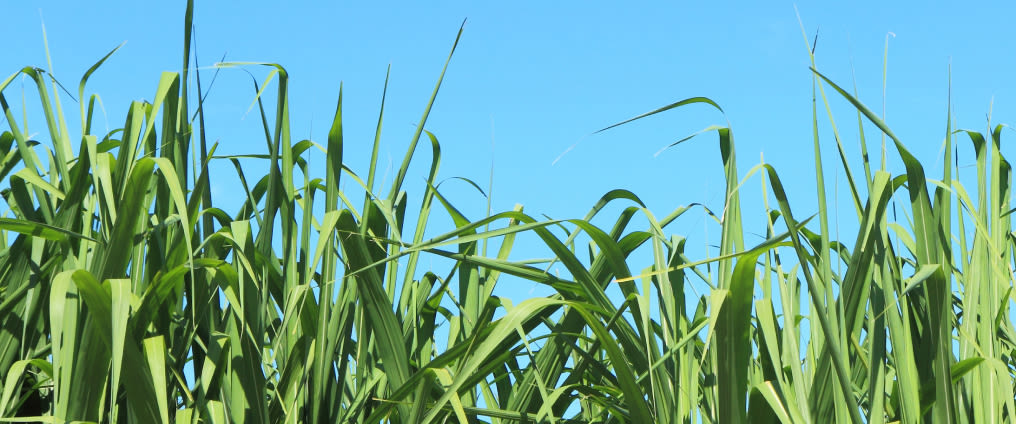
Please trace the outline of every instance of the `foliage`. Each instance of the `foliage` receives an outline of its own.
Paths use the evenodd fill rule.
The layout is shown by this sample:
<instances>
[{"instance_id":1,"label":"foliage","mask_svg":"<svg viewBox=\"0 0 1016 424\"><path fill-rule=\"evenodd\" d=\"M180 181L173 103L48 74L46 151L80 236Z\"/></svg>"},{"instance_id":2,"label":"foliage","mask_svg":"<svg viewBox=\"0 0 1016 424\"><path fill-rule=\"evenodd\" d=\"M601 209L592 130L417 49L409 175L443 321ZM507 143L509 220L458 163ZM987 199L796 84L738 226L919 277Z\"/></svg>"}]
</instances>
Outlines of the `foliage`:
<instances>
[{"instance_id":1,"label":"foliage","mask_svg":"<svg viewBox=\"0 0 1016 424\"><path fill-rule=\"evenodd\" d=\"M437 190L440 144L424 125L439 88L440 78L391 186L376 190L375 174L383 108L365 180L343 165L342 95L325 145L290 139L286 69L270 64L278 94L272 119L259 97L258 105L267 138L269 174L250 179L236 157L217 156L205 140L203 107L189 108L191 2L187 3L182 72L162 74L154 102L131 102L123 127L103 135L92 132L95 94L85 103L85 82L109 55L91 68L79 82L81 133L75 150L55 79L50 93L45 70L27 66L0 83L0 101L8 128L0 136L0 177L10 216L0 219L0 421L169 422L584 422L1012 422L1014 418L1012 291L1011 167L1000 153L1001 125L987 132L953 131L947 117L943 177L935 182L877 115L816 70L814 113L818 217L795 217L776 170L763 162L748 174L762 176L778 207L767 211L766 241L746 246L740 206L741 185L731 128L715 126L726 183L719 256L693 261L685 255L685 239L664 229L695 205L682 207L658 220L631 191L609 191L583 219L537 220L517 208L470 222ZM853 240L831 241L818 133L818 97L827 110L826 86L855 106L864 148L864 126L873 125L892 142L907 171L897 176L873 167L863 151L863 173L852 170L837 133L835 140L850 187L859 230ZM20 75L32 79L43 106L50 144L27 138L2 92ZM232 213L213 204L208 169L213 160L233 162L248 200ZM534 234L568 273L554 275L539 263L509 259L520 234ZM972 198L952 168L955 137L970 139L977 157L977 187ZM499 280L522 279L551 287L556 294L517 302L492 295ZM432 147L428 179L412 193L404 184L420 140ZM429 239L424 236L433 213L447 213L457 228ZM316 148L325 153L325 179L316 176L302 154ZM423 255L451 259L445 275L419 269ZM691 98L641 115L622 124L694 103L721 108L708 98ZM651 251L651 262L635 273L633 251ZM692 279L702 279L711 289L696 299L688 287ZM616 217L601 217L607 204L627 204ZM340 181L351 179L361 191L340 191ZM410 194L420 196L420 210L408 210ZM613 284L624 294L619 300L605 294ZM614 221L610 229L593 225L593 218ZM197 99L204 98L197 73Z\"/></svg>"}]
</instances>

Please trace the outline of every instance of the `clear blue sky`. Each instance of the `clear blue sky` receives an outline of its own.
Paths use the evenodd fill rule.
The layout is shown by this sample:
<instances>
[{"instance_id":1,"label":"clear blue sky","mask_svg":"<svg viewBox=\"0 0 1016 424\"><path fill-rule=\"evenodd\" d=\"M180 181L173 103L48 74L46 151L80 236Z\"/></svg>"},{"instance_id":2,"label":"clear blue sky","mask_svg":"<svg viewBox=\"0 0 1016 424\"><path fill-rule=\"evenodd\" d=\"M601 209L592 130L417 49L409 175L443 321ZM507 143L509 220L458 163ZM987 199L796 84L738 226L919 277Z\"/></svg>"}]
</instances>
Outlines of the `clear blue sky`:
<instances>
[{"instance_id":1,"label":"clear blue sky","mask_svg":"<svg viewBox=\"0 0 1016 424\"><path fill-rule=\"evenodd\" d=\"M782 175L799 216L815 213L811 123L811 77L804 40L792 2L672 2L637 5L612 2L402 2L398 3L230 2L197 1L194 20L201 66L220 60L279 62L290 71L293 138L324 142L341 81L344 85L346 161L355 170L365 172L387 65L392 65L381 156L397 167L462 20L469 19L427 127L443 143L442 177L467 177L486 187L492 160L494 168L493 210L500 211L521 202L533 216L580 217L608 190L626 187L641 196L658 217L688 203L703 202L718 212L722 207L723 181L715 135L710 134L653 157L660 148L709 125L732 123L742 176L763 155ZM993 98L994 123L1010 122L1015 102L1016 29L1003 18L1012 14L1012 6L1004 3L904 2L803 2L796 4L810 39L819 28L818 68L842 85L850 86L852 66L862 101L881 110L882 61L886 36L890 33L886 121L927 167L930 179L940 177L939 150L945 131L949 63L952 67L952 98L956 127L982 130ZM3 79L24 65L45 66L40 16L45 23L56 76L71 88L90 65L124 40L128 43L91 79L88 88L102 96L112 129L120 126L129 100L153 97L160 72L179 69L184 2L2 2L6 37L0 67ZM264 143L256 112L243 119L253 96L246 72L224 69L209 97L209 138L221 142L220 153L263 153ZM681 109L595 136L585 137L599 128L693 95L711 97L725 109L725 116L702 106ZM854 166L859 167L855 114L843 100L833 97L834 113ZM459 181L446 184L456 204L472 219L482 217L486 201ZM704 244L703 220L685 219L671 229ZM430 153L423 151L407 181L417 198ZM757 178L747 188L743 214L761 217ZM826 170L839 168L828 124L822 125ZM961 165L972 162L969 141L959 138ZM840 178L840 211L853 219L844 185ZM752 217L745 231L762 232L762 222ZM20 97L20 83L6 89L7 98ZM879 141L872 127L870 149L877 149ZM576 147L554 165L555 158L581 140ZM827 178L830 189L836 180L831 171ZM268 71L255 68L260 81Z\"/></svg>"}]
</instances>

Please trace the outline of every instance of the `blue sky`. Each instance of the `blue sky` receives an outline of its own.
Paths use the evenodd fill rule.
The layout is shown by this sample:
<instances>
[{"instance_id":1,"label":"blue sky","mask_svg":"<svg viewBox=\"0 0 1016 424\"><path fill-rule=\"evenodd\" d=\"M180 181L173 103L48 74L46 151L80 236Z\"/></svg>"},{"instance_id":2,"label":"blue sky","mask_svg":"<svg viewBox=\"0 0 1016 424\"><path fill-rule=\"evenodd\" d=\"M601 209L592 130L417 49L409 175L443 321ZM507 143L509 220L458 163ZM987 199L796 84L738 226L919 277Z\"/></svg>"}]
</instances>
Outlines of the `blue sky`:
<instances>
[{"instance_id":1,"label":"blue sky","mask_svg":"<svg viewBox=\"0 0 1016 424\"><path fill-rule=\"evenodd\" d=\"M493 210L503 211L520 202L532 216L579 218L608 190L626 187L642 197L658 217L691 202L703 202L716 211L722 210L723 179L715 135L706 135L654 157L660 148L711 124L732 124L742 176L763 155L783 176L796 212L802 217L816 212L811 129L811 76L804 38L792 2L660 2L636 6L611 2L405 2L383 5L365 2L324 5L319 2L197 2L195 13L198 60L205 67L221 59L283 63L291 77L290 103L294 140L309 138L324 144L341 81L344 85L345 161L355 170L365 173L387 66L391 65L381 159L396 169L463 19L469 19L426 128L437 135L443 148L442 177L467 177L486 187L493 162ZM840 84L850 87L855 76L861 100L880 111L884 42L889 38L887 122L925 165L931 178L940 177L939 148L944 137L950 62L955 127L984 130L990 105L996 123L1008 123L1016 97L1013 84L1016 29L993 18L1011 15L1011 6L1002 3L902 2L893 6L877 2L803 2L796 4L810 40L818 28L817 67ZM107 1L100 4L3 2L8 42L0 59L2 78L27 65L45 67L41 25L44 20L57 78L70 88L90 65L123 41L128 42L89 82L88 91L102 95L110 129L120 127L129 101L153 96L160 72L180 70L183 2ZM222 70L208 99L209 137L220 142L220 153L263 153L264 143L256 113L246 114L253 97L249 76L240 70ZM594 130L694 95L710 97L724 108L725 116L704 106L687 107L593 136ZM832 171L840 168L825 113L820 108L821 132L829 190L838 183L839 210L853 217L844 183ZM856 115L846 103L827 90L852 166L859 167ZM444 187L470 219L481 218L487 201L462 182L451 181ZM689 235L691 245L715 241L719 230L706 228L700 213L671 227L672 232ZM761 217L757 177L745 192L744 216ZM430 155L423 151L406 181L419 191ZM961 165L972 163L969 142L958 138ZM750 217L746 231L762 232L762 221ZM893 174L902 173L895 151L889 150ZM878 150L878 136L869 125L869 149ZM6 89L7 98L20 98L20 82ZM221 186L215 189L226 198L236 190ZM251 68L261 81L268 69ZM45 128L38 120L32 132Z\"/></svg>"}]
</instances>

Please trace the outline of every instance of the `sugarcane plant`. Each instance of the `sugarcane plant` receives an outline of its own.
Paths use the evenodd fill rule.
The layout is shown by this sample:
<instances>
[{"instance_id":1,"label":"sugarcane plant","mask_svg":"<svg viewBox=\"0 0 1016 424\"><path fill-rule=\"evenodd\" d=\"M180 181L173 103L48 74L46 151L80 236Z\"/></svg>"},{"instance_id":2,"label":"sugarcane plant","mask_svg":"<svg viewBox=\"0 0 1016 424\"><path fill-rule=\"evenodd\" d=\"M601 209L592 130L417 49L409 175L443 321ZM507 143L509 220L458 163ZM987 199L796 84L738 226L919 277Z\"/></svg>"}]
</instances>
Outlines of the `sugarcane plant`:
<instances>
[{"instance_id":1,"label":"sugarcane plant","mask_svg":"<svg viewBox=\"0 0 1016 424\"><path fill-rule=\"evenodd\" d=\"M877 113L817 70L812 47L814 139L817 215L797 215L775 168L763 162L740 175L731 125L711 125L698 134L716 135L725 182L722 210L691 203L657 218L631 190L610 190L580 219L533 218L520 207L470 220L439 188L440 143L425 126L452 55L448 58L393 179L382 187L376 178L388 77L365 178L345 163L341 87L327 139L293 141L289 122L288 73L279 64L217 63L215 69L242 67L269 75L253 92L268 151L218 156L204 129L207 70L191 64L193 1L186 2L181 72L163 72L152 101L130 102L121 128L101 134L92 126L98 94L86 94L86 82L117 49L112 50L85 73L76 90L80 128L68 128L60 82L43 68L24 67L0 82L4 127L0 137L0 176L4 206L0 232L0 422L308 422L473 423L1014 422L1014 358L1011 168L1001 152L1002 125L978 131L954 131L951 116L945 118L943 176L935 181ZM859 229L853 238L833 240L821 150L836 146ZM720 228L719 251L692 260L683 236L667 232L670 224L699 208ZM827 88L856 108L863 171L855 173L831 111ZM6 97L17 78L27 81L41 103L47 136L37 141ZM741 195L754 177L762 181L762 243L746 242ZM213 202L211 167L232 167L244 193L239 206ZM976 159L974 196L963 186L954 158L966 138ZM691 97L607 127L603 131L685 107L722 108L708 97ZM553 295L514 300L494 292L497 285L521 282L547 286ZM427 153L426 175L414 191L407 183L411 163ZM514 250L519 236L534 237L552 259ZM870 163L867 139L882 138L881 163ZM820 104L825 109L833 140L820 136ZM268 174L252 175L242 159L266 164ZM894 176L885 157L896 154L905 168ZM324 177L308 158L310 151L324 156ZM433 214L447 214L454 227L438 228ZM262 96L270 87L276 91L274 109ZM424 257L439 258L439 268L421 266Z\"/></svg>"}]
</instances>

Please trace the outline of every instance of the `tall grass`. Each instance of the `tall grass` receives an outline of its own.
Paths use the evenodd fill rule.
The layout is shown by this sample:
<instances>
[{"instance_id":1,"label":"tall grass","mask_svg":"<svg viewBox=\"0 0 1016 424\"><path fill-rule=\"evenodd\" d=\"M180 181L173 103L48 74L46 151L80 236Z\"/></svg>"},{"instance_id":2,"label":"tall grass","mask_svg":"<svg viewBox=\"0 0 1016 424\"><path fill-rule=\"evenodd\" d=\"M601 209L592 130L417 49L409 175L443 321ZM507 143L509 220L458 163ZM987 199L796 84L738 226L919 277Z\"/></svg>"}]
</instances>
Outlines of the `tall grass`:
<instances>
[{"instance_id":1,"label":"tall grass","mask_svg":"<svg viewBox=\"0 0 1016 424\"><path fill-rule=\"evenodd\" d=\"M438 190L440 144L424 126L441 84L440 77L392 183L379 188L375 176L383 107L365 179L343 164L342 94L325 143L291 139L285 68L269 63L277 101L273 108L257 100L269 151L252 155L268 163L268 175L247 175L237 156L217 156L205 138L203 104L202 74L190 66L192 3L187 2L182 71L163 73L153 102L131 102L122 127L104 135L92 129L95 95L85 96L86 81L109 55L90 69L79 83L81 131L67 126L57 82L41 68L26 67L0 82L0 100L7 127L0 136L2 194L9 212L0 222L0 421L95 422L548 422L606 423L689 422L1014 422L1014 329L1009 308L1013 293L1011 168L1000 152L1001 125L986 132L955 131L945 115L943 177L934 181L879 116L816 69L813 116L818 215L796 216L775 168L763 163L740 176L731 127L713 126L725 175L725 205L715 217L721 229L719 256L697 260L687 257L684 237L667 233L667 226L697 206L683 206L658 219L632 191L610 190L582 219L537 220L518 208L470 221ZM855 107L863 144L872 128L892 142L880 154L900 156L906 171L898 176L862 157L863 173L852 169L841 140L819 138L819 109L843 98ZM836 144L860 229L852 239L832 240L820 151ZM18 77L31 79L42 105L49 140L28 139L3 92ZM767 240L754 245L745 241L740 194L754 175L764 180ZM230 210L213 200L208 168L218 163L234 164L247 201ZM553 275L546 263L510 259L517 236L536 236L567 272ZM553 296L514 300L491 295L500 280L524 279L553 288ZM968 193L952 164L961 140L969 140L976 157L976 189ZM425 183L407 186L409 166L428 145L431 162ZM619 125L693 104L721 108L709 98L695 97L646 113ZM315 148L325 153L324 179L301 155ZM425 255L450 259L441 275L419 267ZM436 236L431 216L448 215L456 227ZM698 279L711 287L698 297L688 286ZM616 216L603 216L612 204L623 205ZM606 295L617 286L624 297ZM650 252L648 264L635 251Z\"/></svg>"}]
</instances>

